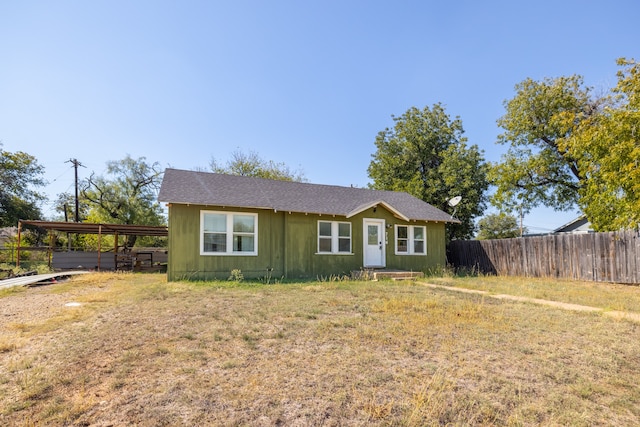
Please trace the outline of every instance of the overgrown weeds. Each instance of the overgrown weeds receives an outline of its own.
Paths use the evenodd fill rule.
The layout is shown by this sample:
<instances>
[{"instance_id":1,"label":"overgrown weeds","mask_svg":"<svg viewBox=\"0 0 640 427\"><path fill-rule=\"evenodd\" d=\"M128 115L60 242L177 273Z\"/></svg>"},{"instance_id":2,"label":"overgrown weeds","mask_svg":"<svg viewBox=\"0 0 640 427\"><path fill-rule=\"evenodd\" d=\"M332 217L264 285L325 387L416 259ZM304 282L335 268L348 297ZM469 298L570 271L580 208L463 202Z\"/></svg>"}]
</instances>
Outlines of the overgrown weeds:
<instances>
[{"instance_id":1,"label":"overgrown weeds","mask_svg":"<svg viewBox=\"0 0 640 427\"><path fill-rule=\"evenodd\" d=\"M15 264L0 263L0 279L22 275L29 272L34 272L34 271L38 274L43 274L50 273L52 270L47 263L36 263L28 267L16 267Z\"/></svg>"}]
</instances>

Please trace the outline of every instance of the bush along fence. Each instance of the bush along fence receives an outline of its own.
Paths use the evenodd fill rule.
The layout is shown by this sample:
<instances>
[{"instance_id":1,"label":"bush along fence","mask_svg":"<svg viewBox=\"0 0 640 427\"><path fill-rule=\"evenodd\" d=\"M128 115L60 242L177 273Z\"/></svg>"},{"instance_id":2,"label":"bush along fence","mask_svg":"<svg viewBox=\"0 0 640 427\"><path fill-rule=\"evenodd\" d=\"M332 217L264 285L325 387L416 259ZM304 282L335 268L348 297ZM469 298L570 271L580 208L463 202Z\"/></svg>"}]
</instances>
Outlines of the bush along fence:
<instances>
[{"instance_id":1,"label":"bush along fence","mask_svg":"<svg viewBox=\"0 0 640 427\"><path fill-rule=\"evenodd\" d=\"M451 241L447 249L449 262L453 267L473 270L486 274L537 277L550 277L633 284L640 284L640 231L625 231L621 232L575 234L563 234L492 240Z\"/></svg>"}]
</instances>

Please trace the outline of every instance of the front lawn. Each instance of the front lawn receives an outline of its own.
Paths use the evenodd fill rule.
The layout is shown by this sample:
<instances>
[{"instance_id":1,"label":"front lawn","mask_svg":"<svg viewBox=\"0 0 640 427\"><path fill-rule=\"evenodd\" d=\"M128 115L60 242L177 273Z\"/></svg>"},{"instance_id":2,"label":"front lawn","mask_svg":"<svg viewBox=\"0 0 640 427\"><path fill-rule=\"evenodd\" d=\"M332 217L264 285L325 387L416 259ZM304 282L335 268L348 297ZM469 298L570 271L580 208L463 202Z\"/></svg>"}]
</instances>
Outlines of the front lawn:
<instances>
[{"instance_id":1,"label":"front lawn","mask_svg":"<svg viewBox=\"0 0 640 427\"><path fill-rule=\"evenodd\" d=\"M640 344L637 324L598 315L498 300L430 288L414 282L320 282L270 285L221 282L209 283L167 283L164 274L101 274L78 276L66 283L4 292L0 297L0 419L1 425L359 425L640 425ZM639 288L630 288L629 299L638 298Z\"/></svg>"}]
</instances>

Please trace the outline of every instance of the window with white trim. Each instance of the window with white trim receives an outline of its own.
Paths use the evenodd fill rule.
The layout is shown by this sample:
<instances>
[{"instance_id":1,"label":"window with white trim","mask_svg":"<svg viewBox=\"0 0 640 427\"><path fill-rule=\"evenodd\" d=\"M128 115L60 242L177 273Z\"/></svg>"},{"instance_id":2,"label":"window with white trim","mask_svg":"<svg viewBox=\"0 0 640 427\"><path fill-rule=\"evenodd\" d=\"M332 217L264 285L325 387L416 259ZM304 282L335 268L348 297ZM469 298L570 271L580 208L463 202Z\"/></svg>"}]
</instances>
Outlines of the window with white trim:
<instances>
[{"instance_id":1,"label":"window with white trim","mask_svg":"<svg viewBox=\"0 0 640 427\"><path fill-rule=\"evenodd\" d=\"M318 221L318 242L317 253L351 253L351 223L347 222L327 221Z\"/></svg>"},{"instance_id":2,"label":"window with white trim","mask_svg":"<svg viewBox=\"0 0 640 427\"><path fill-rule=\"evenodd\" d=\"M426 226L395 225L395 231L396 243L395 247L397 255L426 255Z\"/></svg>"},{"instance_id":3,"label":"window with white trim","mask_svg":"<svg viewBox=\"0 0 640 427\"><path fill-rule=\"evenodd\" d=\"M258 215L251 213L225 212L209 211L201 211L200 223L201 227L200 240L200 249L201 255L257 255L257 237Z\"/></svg>"}]
</instances>

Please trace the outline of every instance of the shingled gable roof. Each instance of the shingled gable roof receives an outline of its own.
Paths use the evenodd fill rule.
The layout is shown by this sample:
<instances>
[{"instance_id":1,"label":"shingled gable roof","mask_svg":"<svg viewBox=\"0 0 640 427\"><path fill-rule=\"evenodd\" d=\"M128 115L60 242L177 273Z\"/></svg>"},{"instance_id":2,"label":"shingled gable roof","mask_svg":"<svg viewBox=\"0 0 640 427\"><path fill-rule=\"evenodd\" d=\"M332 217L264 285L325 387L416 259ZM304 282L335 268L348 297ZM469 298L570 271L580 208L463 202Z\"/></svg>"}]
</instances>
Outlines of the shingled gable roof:
<instances>
[{"instance_id":1,"label":"shingled gable roof","mask_svg":"<svg viewBox=\"0 0 640 427\"><path fill-rule=\"evenodd\" d=\"M348 218L375 206L383 206L397 217L404 220L454 222L459 222L448 214L406 193L398 192L273 180L232 175L171 169L166 169L158 197L159 201L168 203L250 208L301 213L344 216Z\"/></svg>"}]
</instances>

